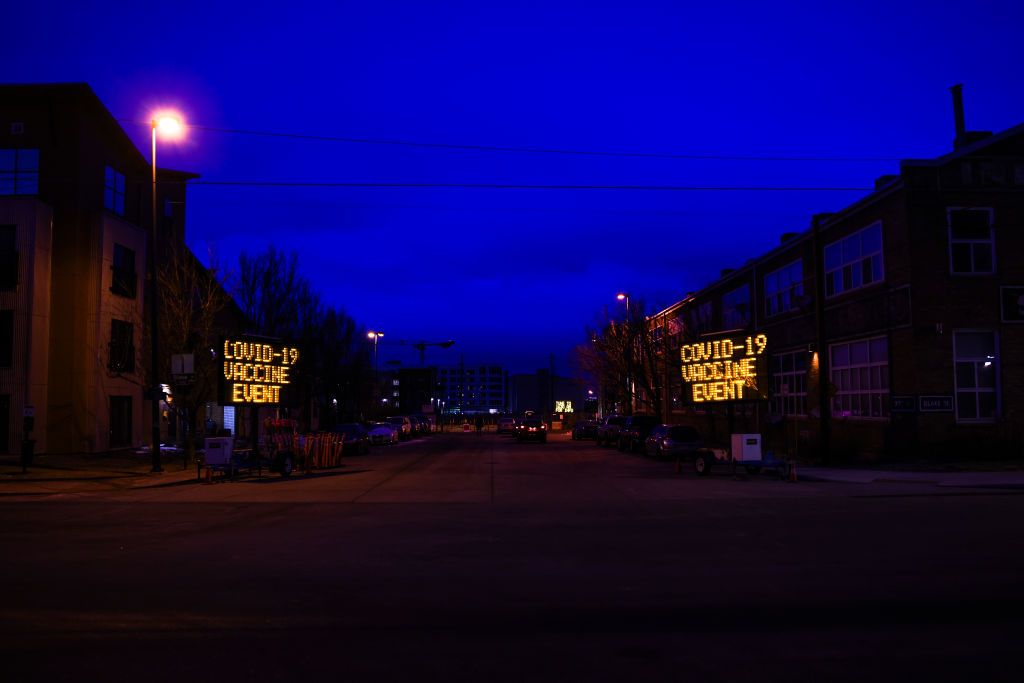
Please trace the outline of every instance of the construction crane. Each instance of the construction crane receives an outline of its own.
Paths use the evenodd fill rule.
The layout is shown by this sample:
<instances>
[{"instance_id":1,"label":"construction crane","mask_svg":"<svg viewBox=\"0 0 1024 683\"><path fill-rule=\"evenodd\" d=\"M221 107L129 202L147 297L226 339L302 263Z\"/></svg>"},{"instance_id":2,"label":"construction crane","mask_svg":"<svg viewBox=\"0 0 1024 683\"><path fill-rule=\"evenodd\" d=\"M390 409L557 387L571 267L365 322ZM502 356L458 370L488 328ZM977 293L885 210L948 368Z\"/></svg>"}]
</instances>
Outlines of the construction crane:
<instances>
[{"instance_id":1,"label":"construction crane","mask_svg":"<svg viewBox=\"0 0 1024 683\"><path fill-rule=\"evenodd\" d=\"M427 346L436 346L442 348L450 348L455 344L455 340L436 341L414 340L406 340L400 339L393 342L399 345L410 346L418 350L420 354L420 366L423 367L425 363L425 351Z\"/></svg>"}]
</instances>

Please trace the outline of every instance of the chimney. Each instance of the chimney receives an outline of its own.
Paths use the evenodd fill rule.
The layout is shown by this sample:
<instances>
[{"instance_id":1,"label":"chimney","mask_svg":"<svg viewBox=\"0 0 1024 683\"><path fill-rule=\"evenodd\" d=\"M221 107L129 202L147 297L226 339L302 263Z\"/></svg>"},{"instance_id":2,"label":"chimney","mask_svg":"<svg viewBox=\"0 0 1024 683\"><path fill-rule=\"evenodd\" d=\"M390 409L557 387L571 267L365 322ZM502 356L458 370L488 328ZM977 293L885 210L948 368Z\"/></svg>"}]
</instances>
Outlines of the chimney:
<instances>
[{"instance_id":1,"label":"chimney","mask_svg":"<svg viewBox=\"0 0 1024 683\"><path fill-rule=\"evenodd\" d=\"M966 130L965 127L964 112L962 90L962 84L957 84L950 88L952 96L953 104L955 127L954 149L959 148L964 139Z\"/></svg>"}]
</instances>

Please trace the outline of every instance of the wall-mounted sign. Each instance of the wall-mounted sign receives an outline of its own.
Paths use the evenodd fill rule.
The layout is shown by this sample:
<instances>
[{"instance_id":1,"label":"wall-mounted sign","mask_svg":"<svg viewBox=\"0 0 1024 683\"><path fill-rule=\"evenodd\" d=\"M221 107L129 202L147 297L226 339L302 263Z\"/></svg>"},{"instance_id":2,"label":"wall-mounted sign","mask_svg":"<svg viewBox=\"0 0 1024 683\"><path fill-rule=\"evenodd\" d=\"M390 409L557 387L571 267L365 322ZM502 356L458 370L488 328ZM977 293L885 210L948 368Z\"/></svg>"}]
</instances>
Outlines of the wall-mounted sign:
<instances>
[{"instance_id":1,"label":"wall-mounted sign","mask_svg":"<svg viewBox=\"0 0 1024 683\"><path fill-rule=\"evenodd\" d=\"M919 400L921 412L953 412L953 396L921 396Z\"/></svg>"},{"instance_id":2,"label":"wall-mounted sign","mask_svg":"<svg viewBox=\"0 0 1024 683\"><path fill-rule=\"evenodd\" d=\"M894 413L912 413L917 411L917 401L915 396L907 396L893 395L890 399L890 411Z\"/></svg>"},{"instance_id":3,"label":"wall-mounted sign","mask_svg":"<svg viewBox=\"0 0 1024 683\"><path fill-rule=\"evenodd\" d=\"M282 400L282 390L291 383L291 370L299 360L299 350L290 346L243 338L235 339L225 339L222 344L222 370L220 386L220 405L254 404L267 405L279 405Z\"/></svg>"},{"instance_id":4,"label":"wall-mounted sign","mask_svg":"<svg viewBox=\"0 0 1024 683\"><path fill-rule=\"evenodd\" d=\"M763 334L753 336L724 338L682 345L680 351L682 381L690 386L689 398L695 403L740 401L766 399L767 369L765 352L767 347L767 336Z\"/></svg>"}]
</instances>

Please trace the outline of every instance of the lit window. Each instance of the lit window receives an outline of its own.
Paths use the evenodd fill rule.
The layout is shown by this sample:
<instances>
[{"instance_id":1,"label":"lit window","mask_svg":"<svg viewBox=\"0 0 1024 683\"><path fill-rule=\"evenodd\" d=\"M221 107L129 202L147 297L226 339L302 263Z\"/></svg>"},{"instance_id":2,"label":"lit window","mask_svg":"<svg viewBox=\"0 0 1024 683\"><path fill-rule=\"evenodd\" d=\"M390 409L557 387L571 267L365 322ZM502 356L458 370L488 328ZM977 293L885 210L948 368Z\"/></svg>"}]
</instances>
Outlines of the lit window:
<instances>
[{"instance_id":1,"label":"lit window","mask_svg":"<svg viewBox=\"0 0 1024 683\"><path fill-rule=\"evenodd\" d=\"M993 212L990 208L971 209L949 208L947 212L950 246L950 267L952 273L967 274L990 273L994 272L994 243L992 223Z\"/></svg>"},{"instance_id":2,"label":"lit window","mask_svg":"<svg viewBox=\"0 0 1024 683\"><path fill-rule=\"evenodd\" d=\"M750 322L750 288L745 285L722 296L722 324L724 329L733 329L747 327Z\"/></svg>"},{"instance_id":3,"label":"lit window","mask_svg":"<svg viewBox=\"0 0 1024 683\"><path fill-rule=\"evenodd\" d=\"M104 198L104 208L118 214L123 216L125 212L125 176L108 165L105 169Z\"/></svg>"},{"instance_id":4,"label":"lit window","mask_svg":"<svg viewBox=\"0 0 1024 683\"><path fill-rule=\"evenodd\" d=\"M38 193L39 170L39 149L0 149L0 196L7 195L34 195Z\"/></svg>"},{"instance_id":5,"label":"lit window","mask_svg":"<svg viewBox=\"0 0 1024 683\"><path fill-rule=\"evenodd\" d=\"M954 331L956 405L957 420L963 422L993 422L998 414L996 378L998 373L995 332L989 331Z\"/></svg>"},{"instance_id":6,"label":"lit window","mask_svg":"<svg viewBox=\"0 0 1024 683\"><path fill-rule=\"evenodd\" d=\"M769 364L771 389L770 410L773 415L806 415L807 381L807 365L808 353L803 349L770 356Z\"/></svg>"},{"instance_id":7,"label":"lit window","mask_svg":"<svg viewBox=\"0 0 1024 683\"><path fill-rule=\"evenodd\" d=\"M889 376L887 337L877 337L870 339L832 345L830 349L830 381L834 390L832 412L835 417L869 418L883 418L889 416Z\"/></svg>"},{"instance_id":8,"label":"lit window","mask_svg":"<svg viewBox=\"0 0 1024 683\"><path fill-rule=\"evenodd\" d=\"M790 264L768 274L764 278L765 308L766 316L773 316L791 310L797 306L796 298L803 295L803 284L802 261L798 260Z\"/></svg>"},{"instance_id":9,"label":"lit window","mask_svg":"<svg viewBox=\"0 0 1024 683\"><path fill-rule=\"evenodd\" d=\"M882 280L884 276L882 257L882 223L876 223L826 246L824 251L826 296L835 296L844 292L861 288Z\"/></svg>"}]
</instances>

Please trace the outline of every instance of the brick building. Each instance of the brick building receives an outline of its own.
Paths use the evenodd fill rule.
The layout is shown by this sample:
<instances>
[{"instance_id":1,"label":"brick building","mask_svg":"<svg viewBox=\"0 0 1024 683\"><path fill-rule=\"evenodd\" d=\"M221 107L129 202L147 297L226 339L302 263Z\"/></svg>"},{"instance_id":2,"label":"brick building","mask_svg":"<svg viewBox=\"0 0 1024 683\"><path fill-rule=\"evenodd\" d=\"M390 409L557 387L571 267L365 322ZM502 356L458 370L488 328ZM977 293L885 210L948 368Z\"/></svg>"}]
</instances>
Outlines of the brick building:
<instances>
[{"instance_id":1,"label":"brick building","mask_svg":"<svg viewBox=\"0 0 1024 683\"><path fill-rule=\"evenodd\" d=\"M661 357L666 386L662 409L669 421L696 424L715 442L725 443L730 432L760 432L775 452L819 455L834 461L880 457L1021 457L1024 448L1024 124L997 134L962 131L960 114L953 152L935 159L902 161L899 175L880 177L872 194L837 213L815 216L808 230L784 235L778 247L722 274L716 281L647 319ZM740 360L758 334L767 342L761 358L753 345L749 371L726 359L724 340ZM728 395L729 381L747 385L744 399Z\"/></svg>"},{"instance_id":2,"label":"brick building","mask_svg":"<svg viewBox=\"0 0 1024 683\"><path fill-rule=\"evenodd\" d=\"M145 276L151 224L151 166L87 84L0 85L0 316L0 452L15 452L22 437L22 411L34 406L36 452L94 452L141 446L148 435L148 412L143 405L144 366ZM158 228L162 244L183 242L185 182L191 174L158 169Z\"/></svg>"}]
</instances>

